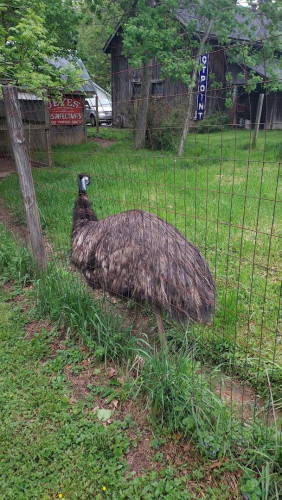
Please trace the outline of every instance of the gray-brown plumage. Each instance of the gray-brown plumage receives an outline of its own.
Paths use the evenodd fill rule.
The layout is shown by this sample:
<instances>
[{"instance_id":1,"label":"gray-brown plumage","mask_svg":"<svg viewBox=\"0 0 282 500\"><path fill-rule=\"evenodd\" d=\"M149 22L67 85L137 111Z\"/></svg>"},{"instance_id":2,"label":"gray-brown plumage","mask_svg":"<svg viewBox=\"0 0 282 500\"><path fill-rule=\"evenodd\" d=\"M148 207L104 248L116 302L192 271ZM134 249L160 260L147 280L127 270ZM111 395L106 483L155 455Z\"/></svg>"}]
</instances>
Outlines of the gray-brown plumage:
<instances>
[{"instance_id":1,"label":"gray-brown plumage","mask_svg":"<svg viewBox=\"0 0 282 500\"><path fill-rule=\"evenodd\" d=\"M89 176L80 173L78 177L79 194L74 207L72 238L72 261L83 273L92 287L98 287L122 297L131 297L139 303L147 302L152 305L157 315L158 325L161 337L163 333L160 312L166 312L168 317L181 323L190 322L208 322L214 312L216 292L214 282L207 263L197 248L188 241L175 227L153 214L139 210L130 210L99 220L92 209L86 193L86 186L91 181Z\"/></svg>"}]
</instances>

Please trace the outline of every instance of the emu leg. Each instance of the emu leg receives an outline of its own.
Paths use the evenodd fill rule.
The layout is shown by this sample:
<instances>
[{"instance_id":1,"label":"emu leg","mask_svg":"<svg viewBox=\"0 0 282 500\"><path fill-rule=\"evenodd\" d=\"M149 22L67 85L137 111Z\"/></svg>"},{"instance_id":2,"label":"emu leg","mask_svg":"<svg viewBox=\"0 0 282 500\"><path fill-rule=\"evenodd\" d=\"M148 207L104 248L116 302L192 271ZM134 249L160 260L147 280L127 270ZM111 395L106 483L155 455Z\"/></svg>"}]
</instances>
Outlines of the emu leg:
<instances>
[{"instance_id":1,"label":"emu leg","mask_svg":"<svg viewBox=\"0 0 282 500\"><path fill-rule=\"evenodd\" d=\"M163 320L160 312L157 307L153 307L154 312L156 317L159 334L160 339L162 346L168 345L167 344L167 342L164 329Z\"/></svg>"},{"instance_id":2,"label":"emu leg","mask_svg":"<svg viewBox=\"0 0 282 500\"><path fill-rule=\"evenodd\" d=\"M134 320L133 322L135 326L136 324L138 319L141 313L142 309L142 308L141 304L140 304L136 302L135 305L135 312Z\"/></svg>"},{"instance_id":3,"label":"emu leg","mask_svg":"<svg viewBox=\"0 0 282 500\"><path fill-rule=\"evenodd\" d=\"M140 304L136 303L135 302L135 306L134 317L132 321L132 325L131 335L135 335L138 334L138 321L140 317L142 309L142 307Z\"/></svg>"}]
</instances>

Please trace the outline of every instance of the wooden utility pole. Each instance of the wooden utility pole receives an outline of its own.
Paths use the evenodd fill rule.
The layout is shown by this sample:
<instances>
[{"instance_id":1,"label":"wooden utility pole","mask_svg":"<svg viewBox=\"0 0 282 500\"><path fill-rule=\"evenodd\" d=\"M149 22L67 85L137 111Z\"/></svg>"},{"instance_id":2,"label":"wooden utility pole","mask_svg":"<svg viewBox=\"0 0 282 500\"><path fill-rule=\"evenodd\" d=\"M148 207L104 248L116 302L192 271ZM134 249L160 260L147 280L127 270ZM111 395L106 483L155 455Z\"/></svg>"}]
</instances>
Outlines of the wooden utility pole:
<instances>
[{"instance_id":1,"label":"wooden utility pole","mask_svg":"<svg viewBox=\"0 0 282 500\"><path fill-rule=\"evenodd\" d=\"M43 240L42 232L32 176L29 158L25 145L25 138L21 114L16 86L3 85L2 88L4 103L6 110L8 128L13 150L20 186L22 196L25 209L27 224L30 235L33 255L36 265L41 271L47 268L47 262Z\"/></svg>"},{"instance_id":2,"label":"wooden utility pole","mask_svg":"<svg viewBox=\"0 0 282 500\"><path fill-rule=\"evenodd\" d=\"M254 148L256 145L259 129L261 118L262 111L264 99L264 94L261 93L259 96L258 106L256 115L256 119L254 133L252 145Z\"/></svg>"}]
</instances>

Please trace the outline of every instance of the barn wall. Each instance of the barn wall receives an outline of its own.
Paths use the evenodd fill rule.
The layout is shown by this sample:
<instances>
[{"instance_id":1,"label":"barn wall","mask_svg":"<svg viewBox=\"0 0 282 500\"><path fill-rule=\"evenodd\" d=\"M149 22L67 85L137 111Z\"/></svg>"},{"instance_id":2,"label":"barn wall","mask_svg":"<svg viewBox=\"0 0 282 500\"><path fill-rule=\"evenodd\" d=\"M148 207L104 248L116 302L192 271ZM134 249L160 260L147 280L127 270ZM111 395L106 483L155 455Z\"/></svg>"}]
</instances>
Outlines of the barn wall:
<instances>
[{"instance_id":1,"label":"barn wall","mask_svg":"<svg viewBox=\"0 0 282 500\"><path fill-rule=\"evenodd\" d=\"M265 128L268 129L273 130L277 129L282 130L282 91L278 92L272 93L266 96L266 104L265 102L266 110L266 121Z\"/></svg>"},{"instance_id":2,"label":"barn wall","mask_svg":"<svg viewBox=\"0 0 282 500\"><path fill-rule=\"evenodd\" d=\"M115 36L108 51L111 53L112 75L112 94L113 122L117 125L132 126L132 120L134 112L134 84L141 82L141 70L132 68L128 65L128 61L122 54L122 33ZM174 82L167 78L163 80L161 72L161 66L155 59L153 63L152 82L161 82L162 90L162 96L166 101L167 105L171 104L173 106L178 105L183 107L183 112L185 112L187 102L188 88L182 81ZM222 50L215 50L210 56L209 71L213 73L216 83L221 82L224 89L226 66L224 54ZM224 105L224 90L213 89L208 85L206 111L210 112L214 110L225 110ZM195 92L194 99L194 106L196 109L197 92Z\"/></svg>"},{"instance_id":3,"label":"barn wall","mask_svg":"<svg viewBox=\"0 0 282 500\"><path fill-rule=\"evenodd\" d=\"M226 109L224 101L225 95L225 82L226 66L226 62L224 54L224 50L220 49L211 52L209 56L209 73L207 93L206 113L209 113L215 110L220 111L226 112ZM212 89L212 78L217 84L221 83L222 88Z\"/></svg>"},{"instance_id":4,"label":"barn wall","mask_svg":"<svg viewBox=\"0 0 282 500\"><path fill-rule=\"evenodd\" d=\"M112 81L112 103L113 123L118 123L121 116L125 114L125 110L129 96L130 89L129 88L128 62L124 56L122 56L122 40L120 36L116 36L112 44L111 59ZM129 125L124 123L123 123L123 125Z\"/></svg>"},{"instance_id":5,"label":"barn wall","mask_svg":"<svg viewBox=\"0 0 282 500\"><path fill-rule=\"evenodd\" d=\"M225 105L225 77L227 70L231 73L233 82L238 87L238 106L236 112L237 123L243 118L255 122L259 93L265 91L259 86L249 95L243 90L244 80L241 75L243 69L236 64L227 65L224 50L214 47L209 56L209 77L206 95L206 114L216 111L227 112ZM129 67L127 59L122 54L122 33L118 33L113 39L107 50L111 55L112 67L112 92L113 120L116 125L132 126L133 122L134 110L136 111L136 102L133 89L134 82L141 82L141 69L133 69ZM177 105L182 106L184 113L186 108L188 88L182 81L174 82L169 79L161 79L161 67L155 59L153 66L152 82L162 80L162 95L165 100L165 105L169 106L169 102L173 106ZM269 129L282 129L282 92L270 93L265 100L262 111L261 124ZM222 88L212 89L212 78L217 84L221 83ZM197 91L194 93L194 107L196 110ZM198 122L193 122L196 127Z\"/></svg>"},{"instance_id":6,"label":"barn wall","mask_svg":"<svg viewBox=\"0 0 282 500\"><path fill-rule=\"evenodd\" d=\"M46 143L45 130L40 127L44 124L44 110L42 101L34 101L20 100L20 107L22 115L24 130L26 148L30 151L46 151ZM9 136L3 99L0 102L0 123L1 127L0 134L0 147L1 155L6 156L12 155L12 147ZM39 126L39 129L34 129L33 126Z\"/></svg>"}]
</instances>

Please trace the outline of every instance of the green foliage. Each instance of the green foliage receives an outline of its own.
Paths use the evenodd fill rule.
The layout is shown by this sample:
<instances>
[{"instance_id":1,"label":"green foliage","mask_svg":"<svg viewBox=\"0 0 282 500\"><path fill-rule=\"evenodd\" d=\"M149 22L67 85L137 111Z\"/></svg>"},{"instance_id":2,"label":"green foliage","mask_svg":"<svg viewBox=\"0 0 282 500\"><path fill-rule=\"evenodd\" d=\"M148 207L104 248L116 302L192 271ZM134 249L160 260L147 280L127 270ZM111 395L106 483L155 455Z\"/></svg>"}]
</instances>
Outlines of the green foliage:
<instances>
[{"instance_id":1,"label":"green foliage","mask_svg":"<svg viewBox=\"0 0 282 500\"><path fill-rule=\"evenodd\" d=\"M245 483L244 482L241 488L243 494L243 498L247 498L250 500L257 500L261 498L261 489L259 486L259 482L254 478L250 479L247 479Z\"/></svg>"},{"instance_id":2,"label":"green foliage","mask_svg":"<svg viewBox=\"0 0 282 500\"><path fill-rule=\"evenodd\" d=\"M37 295L38 304L37 309L37 314L43 316L47 316L52 320L68 329L70 335L74 336L78 334L91 349L98 360L112 359L118 363L125 359L131 359L134 355L138 339L130 335L130 328L124 332L122 318L102 311L102 307L99 303L94 301L90 291L86 290L79 277L75 274L71 274L62 267L58 266L50 265L48 273L40 278L35 284L35 288ZM64 357L69 353L67 352L62 356Z\"/></svg>"},{"instance_id":3,"label":"green foliage","mask_svg":"<svg viewBox=\"0 0 282 500\"><path fill-rule=\"evenodd\" d=\"M110 90L111 76L111 68L110 59L107 55L103 53L103 48L108 36L108 30L98 22L93 21L86 24L82 21L79 27L79 31L78 54L83 61L94 81L103 88L108 91Z\"/></svg>"},{"instance_id":4,"label":"green foliage","mask_svg":"<svg viewBox=\"0 0 282 500\"><path fill-rule=\"evenodd\" d=\"M56 70L54 66L48 62L48 58L53 60L56 56L70 54L74 47L72 39L74 33L76 16L73 10L71 1L62 2L61 0L42 1L38 2L34 0L17 0L5 1L0 4L0 17L2 21L0 28L0 74L2 78L8 79L26 89L42 95L47 88L57 90L63 88L71 90L77 86L80 79L80 73L73 68L69 73ZM61 78L63 73L65 77Z\"/></svg>"},{"instance_id":5,"label":"green foliage","mask_svg":"<svg viewBox=\"0 0 282 500\"><path fill-rule=\"evenodd\" d=\"M227 126L230 122L230 118L228 114L227 113L223 113L219 111L213 111L212 113L206 114L203 120L199 121L198 127L197 128L197 132L201 134L206 133L218 132L223 130L227 128Z\"/></svg>"},{"instance_id":6,"label":"green foliage","mask_svg":"<svg viewBox=\"0 0 282 500\"><path fill-rule=\"evenodd\" d=\"M155 56L162 62L161 54L168 52L170 55L176 46L178 27L176 20L171 15L171 11L177 8L178 4L177 0L165 0L154 5L154 2L150 2L145 0L139 0L134 11L134 16L127 19L123 26L123 53L128 58L131 65L137 68Z\"/></svg>"},{"instance_id":7,"label":"green foliage","mask_svg":"<svg viewBox=\"0 0 282 500\"><path fill-rule=\"evenodd\" d=\"M170 432L180 432L194 440L204 455L211 458L234 455L245 466L252 465L252 469L261 469L267 460L274 465L276 474L280 471L281 441L274 426L265 427L258 419L254 418L251 424L242 425L238 411L235 407L226 405L221 398L209 389L212 373L208 379L205 375L200 373L200 368L191 355L191 351L183 350L173 357L165 352L147 358L145 366L140 377L137 381L138 388L148 395L148 404L152 411L153 419L163 426Z\"/></svg>"},{"instance_id":8,"label":"green foliage","mask_svg":"<svg viewBox=\"0 0 282 500\"><path fill-rule=\"evenodd\" d=\"M183 112L180 107L175 106L173 107L168 107L166 101L163 99L152 99L149 105L147 120L146 143L146 147L152 150L160 150L175 151L179 134L183 120Z\"/></svg>"}]
</instances>

